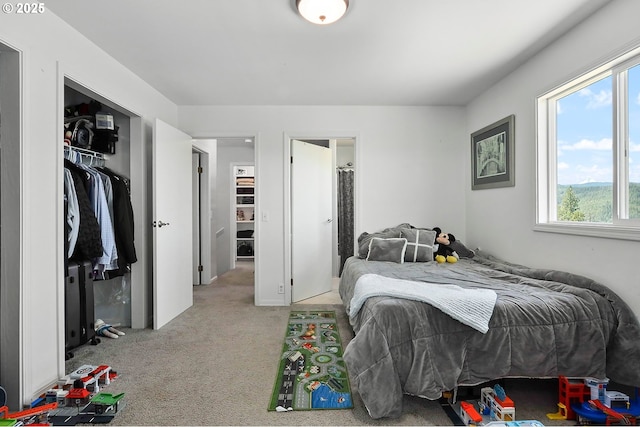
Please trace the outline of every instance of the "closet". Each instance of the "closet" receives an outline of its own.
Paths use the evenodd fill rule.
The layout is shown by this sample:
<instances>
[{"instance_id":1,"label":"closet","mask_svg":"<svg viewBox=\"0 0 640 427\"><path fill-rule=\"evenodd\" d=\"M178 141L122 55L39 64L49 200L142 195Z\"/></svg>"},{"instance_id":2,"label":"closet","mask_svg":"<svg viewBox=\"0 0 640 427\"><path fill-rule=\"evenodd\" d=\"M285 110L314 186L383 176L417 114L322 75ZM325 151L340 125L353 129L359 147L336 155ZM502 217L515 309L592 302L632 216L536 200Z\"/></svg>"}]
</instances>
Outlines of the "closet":
<instances>
[{"instance_id":1,"label":"closet","mask_svg":"<svg viewBox=\"0 0 640 427\"><path fill-rule=\"evenodd\" d=\"M254 260L255 204L255 174L253 165L241 165L239 166L234 166L233 173L234 178L232 191L235 197L234 202L236 223L236 237L234 242L234 246L236 255L236 261L245 260Z\"/></svg>"},{"instance_id":2,"label":"closet","mask_svg":"<svg viewBox=\"0 0 640 427\"><path fill-rule=\"evenodd\" d=\"M109 324L127 327L131 326L131 287L132 280L131 265L137 261L134 239L134 217L131 199L130 166L130 117L104 102L100 102L85 92L77 85L64 84L64 197L65 238L64 245L65 273L65 349L69 355L69 350L88 342L95 343L94 323L97 318Z\"/></svg>"}]
</instances>

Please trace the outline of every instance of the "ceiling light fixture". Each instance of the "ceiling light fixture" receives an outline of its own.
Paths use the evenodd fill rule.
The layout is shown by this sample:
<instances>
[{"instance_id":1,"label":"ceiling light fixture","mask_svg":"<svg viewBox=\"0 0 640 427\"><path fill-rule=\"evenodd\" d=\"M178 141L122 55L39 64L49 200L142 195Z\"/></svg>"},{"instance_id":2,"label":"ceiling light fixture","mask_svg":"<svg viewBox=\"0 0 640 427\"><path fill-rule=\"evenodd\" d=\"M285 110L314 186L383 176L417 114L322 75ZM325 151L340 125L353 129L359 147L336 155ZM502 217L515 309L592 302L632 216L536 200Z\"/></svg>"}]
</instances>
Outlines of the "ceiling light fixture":
<instances>
[{"instance_id":1,"label":"ceiling light fixture","mask_svg":"<svg viewBox=\"0 0 640 427\"><path fill-rule=\"evenodd\" d=\"M301 16L310 22L321 25L325 25L333 23L340 19L345 14L349 4L349 0L296 0L296 7Z\"/></svg>"}]
</instances>

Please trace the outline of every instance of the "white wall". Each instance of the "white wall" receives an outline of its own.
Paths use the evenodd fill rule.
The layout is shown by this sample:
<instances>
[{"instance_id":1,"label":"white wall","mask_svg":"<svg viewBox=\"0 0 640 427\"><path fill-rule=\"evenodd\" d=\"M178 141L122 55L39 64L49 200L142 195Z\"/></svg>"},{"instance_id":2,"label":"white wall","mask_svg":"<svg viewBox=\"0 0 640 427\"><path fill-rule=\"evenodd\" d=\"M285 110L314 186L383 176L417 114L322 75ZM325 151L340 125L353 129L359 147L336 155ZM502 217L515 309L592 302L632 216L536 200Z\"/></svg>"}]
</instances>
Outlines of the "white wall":
<instances>
[{"instance_id":1,"label":"white wall","mask_svg":"<svg viewBox=\"0 0 640 427\"><path fill-rule=\"evenodd\" d=\"M262 218L261 211L268 211L269 222L260 222L256 264L256 302L261 305L283 305L285 296L277 293L278 284L284 282L284 255L285 221L284 202L285 150L284 135L358 135L356 146L356 201L360 201L358 216L360 227L356 235L363 231L374 231L403 222L409 222L417 226L439 226L464 237L464 200L462 196L466 180L461 165L466 153L463 109L451 107L265 106L211 106L207 107L185 106L179 108L179 127L197 138L232 132L256 135L256 180L260 206L256 218Z\"/></svg>"},{"instance_id":2,"label":"white wall","mask_svg":"<svg viewBox=\"0 0 640 427\"><path fill-rule=\"evenodd\" d=\"M553 87L602 62L616 51L633 43L640 44L640 28L636 22L640 12L640 2L633 0L618 0L610 3L599 12L567 34L468 105L467 135L510 114L515 114L515 168L516 172L515 187L475 191L470 191L470 153L468 138L465 144L466 231L469 242L505 259L535 267L554 268L584 275L606 284L624 298L635 312L640 316L640 295L638 291L640 272L638 257L640 253L640 242L536 232L532 228L535 222L536 193L534 100L536 96Z\"/></svg>"},{"instance_id":3,"label":"white wall","mask_svg":"<svg viewBox=\"0 0 640 427\"><path fill-rule=\"evenodd\" d=\"M21 391L11 390L24 403L29 403L35 394L48 387L64 374L63 248L62 133L63 79L65 75L144 118L148 128L150 119L158 117L172 124L176 123L176 106L47 10L45 14L25 16L10 14L0 14L0 41L22 52L22 77L23 81L22 104L22 159L14 159L21 162L23 184L22 241L22 298L21 317L23 326L21 348L23 365L20 373L23 385ZM143 221L138 221L135 227L144 227Z\"/></svg>"}]
</instances>

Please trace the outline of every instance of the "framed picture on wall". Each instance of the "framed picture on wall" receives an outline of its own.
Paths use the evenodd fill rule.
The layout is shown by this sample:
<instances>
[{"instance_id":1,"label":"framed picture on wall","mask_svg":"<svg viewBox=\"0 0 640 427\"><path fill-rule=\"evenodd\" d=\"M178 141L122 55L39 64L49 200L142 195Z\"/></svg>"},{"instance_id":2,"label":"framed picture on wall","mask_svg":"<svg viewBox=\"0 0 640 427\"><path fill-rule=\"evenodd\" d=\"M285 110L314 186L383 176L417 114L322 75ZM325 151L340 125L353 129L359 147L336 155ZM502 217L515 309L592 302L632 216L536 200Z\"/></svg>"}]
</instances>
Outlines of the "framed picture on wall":
<instances>
[{"instance_id":1,"label":"framed picture on wall","mask_svg":"<svg viewBox=\"0 0 640 427\"><path fill-rule=\"evenodd\" d=\"M515 115L510 115L471 134L471 156L472 190L515 186L514 153L514 137Z\"/></svg>"}]
</instances>

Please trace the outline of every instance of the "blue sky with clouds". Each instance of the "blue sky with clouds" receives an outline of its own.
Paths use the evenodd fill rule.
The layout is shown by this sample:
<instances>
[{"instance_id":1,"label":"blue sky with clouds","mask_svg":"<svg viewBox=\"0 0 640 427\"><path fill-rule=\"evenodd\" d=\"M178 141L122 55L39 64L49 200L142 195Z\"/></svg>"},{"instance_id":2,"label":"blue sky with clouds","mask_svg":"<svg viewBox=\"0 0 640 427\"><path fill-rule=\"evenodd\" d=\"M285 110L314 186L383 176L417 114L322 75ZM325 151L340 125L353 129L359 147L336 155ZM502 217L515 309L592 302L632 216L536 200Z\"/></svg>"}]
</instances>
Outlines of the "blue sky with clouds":
<instances>
[{"instance_id":1,"label":"blue sky with clouds","mask_svg":"<svg viewBox=\"0 0 640 427\"><path fill-rule=\"evenodd\" d=\"M612 154L612 77L607 77L558 101L557 109L558 169L558 184L565 185L592 182L613 182ZM630 182L640 182L640 66L636 66L629 72L629 99L630 147L629 176Z\"/></svg>"}]
</instances>

